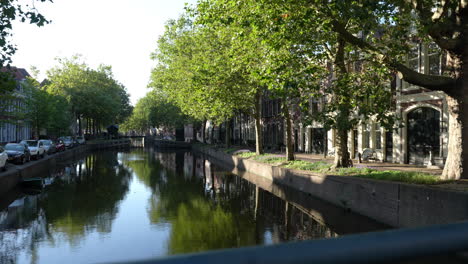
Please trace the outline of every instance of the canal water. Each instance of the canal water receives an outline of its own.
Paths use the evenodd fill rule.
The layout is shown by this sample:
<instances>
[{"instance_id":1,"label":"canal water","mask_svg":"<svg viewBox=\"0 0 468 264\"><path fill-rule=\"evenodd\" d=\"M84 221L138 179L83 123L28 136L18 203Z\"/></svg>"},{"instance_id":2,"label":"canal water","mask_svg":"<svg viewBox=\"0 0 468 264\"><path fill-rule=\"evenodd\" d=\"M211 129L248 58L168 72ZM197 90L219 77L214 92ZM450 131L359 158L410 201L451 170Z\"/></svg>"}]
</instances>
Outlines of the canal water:
<instances>
[{"instance_id":1,"label":"canal water","mask_svg":"<svg viewBox=\"0 0 468 264\"><path fill-rule=\"evenodd\" d=\"M144 259L184 253L258 245L273 244L297 240L329 238L347 234L380 230L388 227L361 216L356 215L313 198L306 194L277 185L249 174L234 175L219 167L215 161L187 152L162 152L152 149L138 150L96 152L50 169L49 175L44 175L46 186L42 193L35 193L30 190L14 190L0 199L0 263L96 263Z\"/></svg>"}]
</instances>

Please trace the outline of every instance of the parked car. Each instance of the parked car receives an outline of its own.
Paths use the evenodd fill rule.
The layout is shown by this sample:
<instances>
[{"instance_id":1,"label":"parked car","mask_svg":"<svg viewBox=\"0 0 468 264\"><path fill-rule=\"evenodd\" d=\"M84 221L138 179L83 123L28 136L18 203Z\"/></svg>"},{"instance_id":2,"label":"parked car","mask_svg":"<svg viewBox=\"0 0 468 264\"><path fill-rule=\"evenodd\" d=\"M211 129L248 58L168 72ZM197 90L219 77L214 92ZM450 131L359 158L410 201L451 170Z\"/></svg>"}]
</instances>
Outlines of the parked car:
<instances>
[{"instance_id":1,"label":"parked car","mask_svg":"<svg viewBox=\"0 0 468 264\"><path fill-rule=\"evenodd\" d=\"M42 142L46 153L48 154L52 154L56 152L57 150L56 151L56 146L52 140L40 140L38 141Z\"/></svg>"},{"instance_id":2,"label":"parked car","mask_svg":"<svg viewBox=\"0 0 468 264\"><path fill-rule=\"evenodd\" d=\"M72 138L73 137L66 136L68 137L64 137L58 138L63 141L66 148L73 148L74 146L74 142Z\"/></svg>"},{"instance_id":3,"label":"parked car","mask_svg":"<svg viewBox=\"0 0 468 264\"><path fill-rule=\"evenodd\" d=\"M82 136L77 136L76 139L78 143L78 144L82 145L86 143L86 141L84 137Z\"/></svg>"},{"instance_id":4,"label":"parked car","mask_svg":"<svg viewBox=\"0 0 468 264\"><path fill-rule=\"evenodd\" d=\"M23 144L9 143L5 145L5 149L8 156L8 161L11 162L19 164L23 164L28 161L30 161L30 157L31 159L29 148Z\"/></svg>"},{"instance_id":5,"label":"parked car","mask_svg":"<svg viewBox=\"0 0 468 264\"><path fill-rule=\"evenodd\" d=\"M0 169L4 171L6 170L6 163L8 159L8 156L4 148L0 146Z\"/></svg>"},{"instance_id":6,"label":"parked car","mask_svg":"<svg viewBox=\"0 0 468 264\"><path fill-rule=\"evenodd\" d=\"M62 139L61 141L60 139L54 142L56 149L57 152L64 151L65 151L66 148L64 143Z\"/></svg>"},{"instance_id":7,"label":"parked car","mask_svg":"<svg viewBox=\"0 0 468 264\"><path fill-rule=\"evenodd\" d=\"M44 157L45 153L45 150L42 142L35 140L24 140L19 143L27 144L30 151L30 155L36 159L38 159Z\"/></svg>"}]
</instances>

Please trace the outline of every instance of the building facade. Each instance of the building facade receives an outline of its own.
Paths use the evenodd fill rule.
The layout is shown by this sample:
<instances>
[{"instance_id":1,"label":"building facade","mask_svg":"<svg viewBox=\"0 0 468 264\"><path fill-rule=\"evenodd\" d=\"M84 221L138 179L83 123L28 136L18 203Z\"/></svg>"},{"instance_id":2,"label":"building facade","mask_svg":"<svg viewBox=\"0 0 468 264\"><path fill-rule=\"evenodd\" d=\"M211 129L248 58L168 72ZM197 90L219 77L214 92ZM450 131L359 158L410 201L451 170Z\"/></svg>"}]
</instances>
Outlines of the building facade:
<instances>
[{"instance_id":1,"label":"building facade","mask_svg":"<svg viewBox=\"0 0 468 264\"><path fill-rule=\"evenodd\" d=\"M4 68L0 71L11 74L16 82L16 86L14 90L0 99L1 108L0 119L0 143L18 142L24 139L30 139L32 136L32 129L31 122L26 119L23 113L25 110L25 102L26 94L24 88L24 83L28 77L31 77L25 69L12 67L10 69Z\"/></svg>"},{"instance_id":2,"label":"building facade","mask_svg":"<svg viewBox=\"0 0 468 264\"><path fill-rule=\"evenodd\" d=\"M407 83L396 76L392 84L395 88L394 107L394 113L399 123L397 129L387 130L372 119L359 125L348 133L348 146L351 157L356 158L366 150L372 151L378 161L407 164L443 166L447 157L448 147L448 115L446 98L444 92L432 91ZM332 130L327 130L317 121L307 125L301 123L301 113L292 113L294 121L294 127L292 132L295 151L308 153L334 155L336 132ZM266 151L283 151L285 146L285 123L281 113L281 100L270 97L267 91L262 101L263 144ZM444 56L434 43L418 43L407 57L407 66L421 73L436 75L443 74ZM255 146L255 121L250 115L239 114L231 121L232 144ZM205 130L205 137L208 143L224 143L225 125L216 126L208 121ZM317 99L310 98L310 115L322 109L326 103L326 98ZM200 140L201 133L196 138Z\"/></svg>"}]
</instances>

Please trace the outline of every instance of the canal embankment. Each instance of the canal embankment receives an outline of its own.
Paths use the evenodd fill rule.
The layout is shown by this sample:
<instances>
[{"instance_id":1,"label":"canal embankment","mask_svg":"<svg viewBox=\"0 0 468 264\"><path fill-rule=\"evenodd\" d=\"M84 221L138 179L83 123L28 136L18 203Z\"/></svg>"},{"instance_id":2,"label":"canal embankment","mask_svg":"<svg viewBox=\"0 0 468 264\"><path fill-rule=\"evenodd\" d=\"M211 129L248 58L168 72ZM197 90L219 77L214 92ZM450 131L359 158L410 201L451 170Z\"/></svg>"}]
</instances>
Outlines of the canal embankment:
<instances>
[{"instance_id":1,"label":"canal embankment","mask_svg":"<svg viewBox=\"0 0 468 264\"><path fill-rule=\"evenodd\" d=\"M331 175L306 171L290 169L263 163L253 160L242 158L208 146L194 145L193 150L203 153L222 163L224 167L235 173L248 172L267 179L279 184L291 187L336 205L371 218L394 227L408 227L451 223L468 219L468 192L450 189L436 185L425 185L404 183L345 176Z\"/></svg>"},{"instance_id":2,"label":"canal embankment","mask_svg":"<svg viewBox=\"0 0 468 264\"><path fill-rule=\"evenodd\" d=\"M4 172L0 172L0 196L1 196L13 189L24 179L35 177L41 177L49 174L51 168L54 168L58 162L74 159L82 155L91 151L97 151L102 149L130 147L130 139L119 139L117 140L106 140L91 142L85 145L81 145L67 150L49 155L37 160L31 160L31 161L21 165L17 165L9 164L7 170Z\"/></svg>"},{"instance_id":3,"label":"canal embankment","mask_svg":"<svg viewBox=\"0 0 468 264\"><path fill-rule=\"evenodd\" d=\"M161 140L153 139L147 138L149 139L144 139L148 141L148 143L149 143L158 148L165 149L186 149L188 150L192 148L192 144L188 142L181 141Z\"/></svg>"}]
</instances>

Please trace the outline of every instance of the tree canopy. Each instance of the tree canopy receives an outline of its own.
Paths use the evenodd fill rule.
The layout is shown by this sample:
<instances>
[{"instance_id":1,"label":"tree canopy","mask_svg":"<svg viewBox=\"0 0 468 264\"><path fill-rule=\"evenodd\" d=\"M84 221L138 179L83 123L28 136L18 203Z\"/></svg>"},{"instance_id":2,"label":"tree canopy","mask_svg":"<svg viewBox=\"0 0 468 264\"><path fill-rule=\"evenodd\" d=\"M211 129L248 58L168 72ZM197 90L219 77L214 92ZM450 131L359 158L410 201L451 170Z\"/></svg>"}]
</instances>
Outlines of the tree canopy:
<instances>
[{"instance_id":1,"label":"tree canopy","mask_svg":"<svg viewBox=\"0 0 468 264\"><path fill-rule=\"evenodd\" d=\"M165 94L156 91L152 91L138 101L131 115L124 124L123 129L127 131L133 130L142 133L151 128L172 129L181 128L192 120L182 112L179 107L170 102Z\"/></svg>"},{"instance_id":2,"label":"tree canopy","mask_svg":"<svg viewBox=\"0 0 468 264\"><path fill-rule=\"evenodd\" d=\"M75 119L79 120L84 119L91 120L100 126L104 126L120 122L126 119L130 113L131 109L129 102L129 95L124 86L114 79L111 67L104 65L100 65L97 69L93 69L80 60L78 55L70 59L64 58L58 59L59 65L48 71L48 77L49 83L46 88L51 94L64 96L70 105L71 112Z\"/></svg>"}]
</instances>

